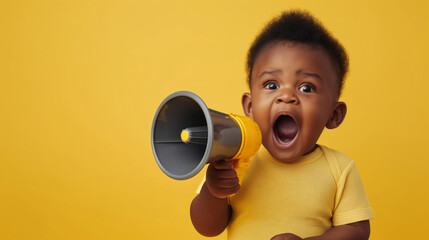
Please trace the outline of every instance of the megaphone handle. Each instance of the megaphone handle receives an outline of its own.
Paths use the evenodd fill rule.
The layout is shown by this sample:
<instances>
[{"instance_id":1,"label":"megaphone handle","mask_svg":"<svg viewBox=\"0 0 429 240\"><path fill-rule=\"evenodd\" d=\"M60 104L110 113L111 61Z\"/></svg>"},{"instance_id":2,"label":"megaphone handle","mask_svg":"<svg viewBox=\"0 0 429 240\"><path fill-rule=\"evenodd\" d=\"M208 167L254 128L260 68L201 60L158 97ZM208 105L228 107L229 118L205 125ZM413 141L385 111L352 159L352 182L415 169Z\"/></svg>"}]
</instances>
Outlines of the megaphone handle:
<instances>
[{"instance_id":1,"label":"megaphone handle","mask_svg":"<svg viewBox=\"0 0 429 240\"><path fill-rule=\"evenodd\" d=\"M239 179L239 184L241 185L244 174L246 169L249 165L250 164L249 159L230 159L229 162L233 164L233 168L236 172Z\"/></svg>"}]
</instances>

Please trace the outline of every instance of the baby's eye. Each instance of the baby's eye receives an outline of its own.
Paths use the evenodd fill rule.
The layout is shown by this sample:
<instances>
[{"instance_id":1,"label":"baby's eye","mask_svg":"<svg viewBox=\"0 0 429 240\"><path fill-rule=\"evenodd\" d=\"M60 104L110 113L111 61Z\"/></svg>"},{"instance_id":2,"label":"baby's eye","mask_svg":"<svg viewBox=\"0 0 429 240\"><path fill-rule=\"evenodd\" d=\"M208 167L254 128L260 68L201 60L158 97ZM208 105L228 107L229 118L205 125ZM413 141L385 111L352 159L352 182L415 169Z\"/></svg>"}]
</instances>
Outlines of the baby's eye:
<instances>
[{"instance_id":1,"label":"baby's eye","mask_svg":"<svg viewBox=\"0 0 429 240\"><path fill-rule=\"evenodd\" d=\"M315 92L316 89L312 86L310 85L303 85L299 87L299 91L307 93Z\"/></svg>"},{"instance_id":2,"label":"baby's eye","mask_svg":"<svg viewBox=\"0 0 429 240\"><path fill-rule=\"evenodd\" d=\"M270 82L269 82L265 84L264 87L265 88L270 90L274 90L279 88L279 87L276 83Z\"/></svg>"}]
</instances>

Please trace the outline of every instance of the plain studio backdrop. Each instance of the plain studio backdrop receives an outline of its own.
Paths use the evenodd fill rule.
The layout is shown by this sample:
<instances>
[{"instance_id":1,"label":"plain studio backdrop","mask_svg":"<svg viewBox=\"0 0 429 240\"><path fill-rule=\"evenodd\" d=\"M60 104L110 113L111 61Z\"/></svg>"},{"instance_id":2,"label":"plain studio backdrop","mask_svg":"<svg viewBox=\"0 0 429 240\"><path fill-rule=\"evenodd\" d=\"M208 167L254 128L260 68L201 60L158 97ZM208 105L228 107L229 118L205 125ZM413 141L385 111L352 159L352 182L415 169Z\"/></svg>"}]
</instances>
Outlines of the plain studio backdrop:
<instances>
[{"instance_id":1,"label":"plain studio backdrop","mask_svg":"<svg viewBox=\"0 0 429 240\"><path fill-rule=\"evenodd\" d=\"M320 143L342 151L356 161L376 217L372 222L372 239L428 239L429 200L428 115L429 3L423 0L383 1L244 1L100 1L64 1L20 0L0 2L0 239L205 239L193 229L189 216L189 206L203 173L189 180L176 181L165 176L157 166L151 151L150 140L151 123L158 105L170 93L180 90L196 92L212 109L242 114L240 98L246 90L244 65L247 49L260 29L274 16L287 9L300 8L309 10L343 43L349 54L351 67L342 98L348 105L348 114L341 128L323 133ZM227 239L224 233L215 239Z\"/></svg>"}]
</instances>

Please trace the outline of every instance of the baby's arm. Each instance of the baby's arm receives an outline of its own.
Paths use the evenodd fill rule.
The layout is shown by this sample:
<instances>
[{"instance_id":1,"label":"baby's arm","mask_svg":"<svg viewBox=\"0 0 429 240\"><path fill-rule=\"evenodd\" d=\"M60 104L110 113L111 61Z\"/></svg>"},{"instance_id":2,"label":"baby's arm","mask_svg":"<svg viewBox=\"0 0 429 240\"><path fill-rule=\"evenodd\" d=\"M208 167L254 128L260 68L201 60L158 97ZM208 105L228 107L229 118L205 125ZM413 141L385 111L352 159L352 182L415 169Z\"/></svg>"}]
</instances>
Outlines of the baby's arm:
<instances>
[{"instance_id":1,"label":"baby's arm","mask_svg":"<svg viewBox=\"0 0 429 240\"><path fill-rule=\"evenodd\" d=\"M209 165L206 175L206 180L199 194L194 199L191 204L190 214L193 225L199 233L205 236L215 236L223 232L228 225L232 211L228 203L227 197L237 192L240 187L238 181L237 175L233 168L232 164L226 161L218 161Z\"/></svg>"},{"instance_id":2,"label":"baby's arm","mask_svg":"<svg viewBox=\"0 0 429 240\"><path fill-rule=\"evenodd\" d=\"M332 228L322 235L313 237L305 238L307 240L341 240L345 239L350 240L368 240L370 233L370 225L369 220L343 225L337 226ZM301 240L302 238L290 233L283 234L277 235L270 240Z\"/></svg>"}]
</instances>

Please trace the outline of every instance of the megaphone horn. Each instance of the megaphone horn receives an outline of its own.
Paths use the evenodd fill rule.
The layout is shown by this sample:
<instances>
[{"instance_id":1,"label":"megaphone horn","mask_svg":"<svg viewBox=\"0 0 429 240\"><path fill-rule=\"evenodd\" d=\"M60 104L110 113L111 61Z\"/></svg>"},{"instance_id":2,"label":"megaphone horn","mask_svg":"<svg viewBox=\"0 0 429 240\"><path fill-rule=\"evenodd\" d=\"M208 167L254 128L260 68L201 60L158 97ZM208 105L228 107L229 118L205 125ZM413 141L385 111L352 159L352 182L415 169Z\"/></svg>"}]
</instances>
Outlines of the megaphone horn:
<instances>
[{"instance_id":1,"label":"megaphone horn","mask_svg":"<svg viewBox=\"0 0 429 240\"><path fill-rule=\"evenodd\" d=\"M201 98L192 92L184 91L180 91L172 94L165 98L156 111L152 125L151 141L153 154L161 170L169 177L180 180L187 179L194 176L203 168L205 164L220 160L241 160L232 162L240 180L249 158L255 154L259 148L261 143L261 133L259 127L251 118L232 114L227 114L213 110L208 108Z\"/></svg>"}]
</instances>

